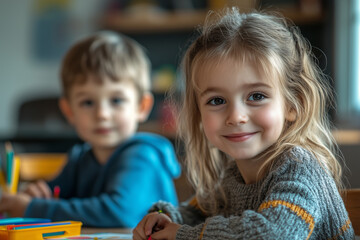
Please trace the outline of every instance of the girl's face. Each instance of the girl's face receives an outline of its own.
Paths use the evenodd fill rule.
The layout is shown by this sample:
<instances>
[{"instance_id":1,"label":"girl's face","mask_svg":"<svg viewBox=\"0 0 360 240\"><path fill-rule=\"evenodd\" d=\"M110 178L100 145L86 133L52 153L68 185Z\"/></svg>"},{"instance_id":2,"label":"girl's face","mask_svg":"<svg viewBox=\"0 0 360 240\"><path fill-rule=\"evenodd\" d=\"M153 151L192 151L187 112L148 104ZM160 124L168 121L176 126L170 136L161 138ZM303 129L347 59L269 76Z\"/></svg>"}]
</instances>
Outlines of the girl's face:
<instances>
[{"instance_id":1,"label":"girl's face","mask_svg":"<svg viewBox=\"0 0 360 240\"><path fill-rule=\"evenodd\" d=\"M276 79L269 79L258 71L254 65L248 63L240 64L230 58L221 61L217 64L210 63L206 65L196 79L199 89L197 95L197 99L204 131L210 143L236 160L244 160L251 159L255 157L277 141L283 129L286 116L285 111L285 104Z\"/></svg>"}]
</instances>

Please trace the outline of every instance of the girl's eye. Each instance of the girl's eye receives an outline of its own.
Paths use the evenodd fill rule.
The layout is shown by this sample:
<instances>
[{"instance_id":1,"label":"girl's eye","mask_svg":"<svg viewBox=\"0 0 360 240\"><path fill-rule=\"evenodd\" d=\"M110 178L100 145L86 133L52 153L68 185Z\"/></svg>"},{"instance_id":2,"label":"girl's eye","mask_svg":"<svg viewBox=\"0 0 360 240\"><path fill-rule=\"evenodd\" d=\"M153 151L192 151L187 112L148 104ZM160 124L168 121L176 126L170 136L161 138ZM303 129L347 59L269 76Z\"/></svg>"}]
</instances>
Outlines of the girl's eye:
<instances>
[{"instance_id":1,"label":"girl's eye","mask_svg":"<svg viewBox=\"0 0 360 240\"><path fill-rule=\"evenodd\" d=\"M80 105L86 107L90 107L94 105L94 102L91 100L84 100L80 102Z\"/></svg>"},{"instance_id":2,"label":"girl's eye","mask_svg":"<svg viewBox=\"0 0 360 240\"><path fill-rule=\"evenodd\" d=\"M208 104L213 105L218 105L225 104L226 102L225 100L219 97L216 97L214 98L209 101L208 100Z\"/></svg>"},{"instance_id":3,"label":"girl's eye","mask_svg":"<svg viewBox=\"0 0 360 240\"><path fill-rule=\"evenodd\" d=\"M265 95L264 95L260 93L254 93L250 95L248 99L248 100L253 101L260 101L266 98Z\"/></svg>"},{"instance_id":4,"label":"girl's eye","mask_svg":"<svg viewBox=\"0 0 360 240\"><path fill-rule=\"evenodd\" d=\"M118 105L122 104L125 100L124 98L116 97L111 99L111 103L114 105Z\"/></svg>"}]
</instances>

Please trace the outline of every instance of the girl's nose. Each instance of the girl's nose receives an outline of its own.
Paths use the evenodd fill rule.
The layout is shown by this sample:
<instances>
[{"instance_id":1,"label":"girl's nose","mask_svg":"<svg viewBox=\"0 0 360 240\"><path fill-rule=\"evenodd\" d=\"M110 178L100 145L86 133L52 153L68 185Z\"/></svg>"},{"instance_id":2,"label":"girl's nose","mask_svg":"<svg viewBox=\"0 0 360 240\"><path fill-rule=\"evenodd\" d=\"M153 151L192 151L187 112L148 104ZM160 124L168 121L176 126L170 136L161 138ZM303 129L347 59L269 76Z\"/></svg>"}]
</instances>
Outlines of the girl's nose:
<instances>
[{"instance_id":1,"label":"girl's nose","mask_svg":"<svg viewBox=\"0 0 360 240\"><path fill-rule=\"evenodd\" d=\"M226 124L229 125L237 125L246 123L249 119L246 109L241 102L238 104L233 104L233 105L229 107L228 115L226 120Z\"/></svg>"}]
</instances>

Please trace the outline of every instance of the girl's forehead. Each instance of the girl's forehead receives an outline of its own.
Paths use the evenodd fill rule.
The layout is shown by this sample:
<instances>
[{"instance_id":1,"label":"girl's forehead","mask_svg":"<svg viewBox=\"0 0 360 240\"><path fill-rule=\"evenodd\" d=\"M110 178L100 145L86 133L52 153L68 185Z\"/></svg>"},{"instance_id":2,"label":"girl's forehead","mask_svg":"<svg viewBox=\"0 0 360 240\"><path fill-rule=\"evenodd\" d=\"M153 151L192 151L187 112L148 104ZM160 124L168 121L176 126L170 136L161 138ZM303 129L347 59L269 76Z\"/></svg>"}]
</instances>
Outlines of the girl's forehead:
<instances>
[{"instance_id":1,"label":"girl's forehead","mask_svg":"<svg viewBox=\"0 0 360 240\"><path fill-rule=\"evenodd\" d=\"M245 66L250 68L267 83L275 87L280 87L280 76L277 72L275 68L265 62L258 61L253 59L240 58L230 57L220 57L218 58L214 58L204 59L198 62L194 65L193 72L193 76L194 84L198 85L197 81L201 79L206 79L211 76L214 72L218 70L225 65L240 69Z\"/></svg>"}]
</instances>

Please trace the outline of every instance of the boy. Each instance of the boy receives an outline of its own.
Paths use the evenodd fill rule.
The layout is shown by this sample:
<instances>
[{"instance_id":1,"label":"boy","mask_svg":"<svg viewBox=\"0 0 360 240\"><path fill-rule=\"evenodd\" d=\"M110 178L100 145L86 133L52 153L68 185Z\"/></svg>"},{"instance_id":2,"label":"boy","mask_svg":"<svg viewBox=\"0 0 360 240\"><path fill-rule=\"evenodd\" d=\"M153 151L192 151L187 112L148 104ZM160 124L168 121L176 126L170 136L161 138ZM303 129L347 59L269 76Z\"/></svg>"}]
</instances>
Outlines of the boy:
<instances>
[{"instance_id":1,"label":"boy","mask_svg":"<svg viewBox=\"0 0 360 240\"><path fill-rule=\"evenodd\" d=\"M150 91L149 62L142 49L136 42L124 36L109 32L101 32L79 42L70 49L63 61L61 73L63 96L59 102L60 108L67 119L75 128L80 137L84 140L84 144L74 146L69 152L67 164L58 177L47 183L41 181L30 185L24 192L14 195L4 194L0 204L0 212L8 212L12 218L17 216L49 218L53 221L74 220L81 221L85 226L104 227L134 227L142 218L153 203L159 200L165 200L177 204L177 197L172 178L179 177L180 169L172 145L168 140L158 135L147 133L136 133L138 123L146 120L153 105L153 97ZM55 187L60 187L60 199L57 200L51 197Z\"/></svg>"}]
</instances>

